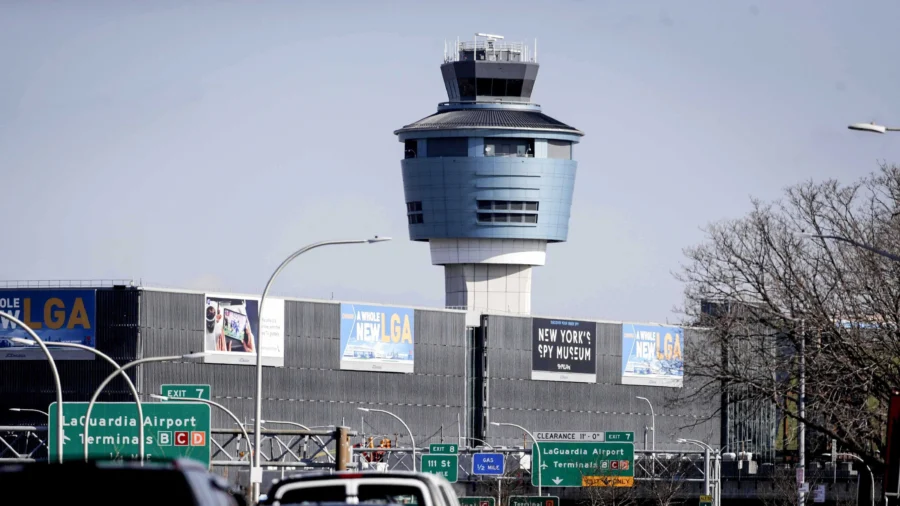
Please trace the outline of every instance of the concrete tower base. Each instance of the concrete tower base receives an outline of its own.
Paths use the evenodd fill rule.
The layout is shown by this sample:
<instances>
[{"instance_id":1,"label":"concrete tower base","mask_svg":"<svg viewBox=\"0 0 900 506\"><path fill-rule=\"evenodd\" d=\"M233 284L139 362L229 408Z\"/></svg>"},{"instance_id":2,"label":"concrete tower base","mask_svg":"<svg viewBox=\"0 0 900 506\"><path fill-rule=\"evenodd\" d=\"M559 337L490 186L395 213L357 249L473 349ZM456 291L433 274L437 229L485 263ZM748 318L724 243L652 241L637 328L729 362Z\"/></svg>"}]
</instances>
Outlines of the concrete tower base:
<instances>
[{"instance_id":1,"label":"concrete tower base","mask_svg":"<svg viewBox=\"0 0 900 506\"><path fill-rule=\"evenodd\" d=\"M532 267L528 265L488 264L457 264L445 266L446 307L450 308L518 314L531 314L531 295Z\"/></svg>"},{"instance_id":2,"label":"concrete tower base","mask_svg":"<svg viewBox=\"0 0 900 506\"><path fill-rule=\"evenodd\" d=\"M450 308L517 314L531 314L531 294L532 266L544 265L546 257L546 240L500 239L431 239L430 244L433 265L443 265L445 269L445 305Z\"/></svg>"}]
</instances>

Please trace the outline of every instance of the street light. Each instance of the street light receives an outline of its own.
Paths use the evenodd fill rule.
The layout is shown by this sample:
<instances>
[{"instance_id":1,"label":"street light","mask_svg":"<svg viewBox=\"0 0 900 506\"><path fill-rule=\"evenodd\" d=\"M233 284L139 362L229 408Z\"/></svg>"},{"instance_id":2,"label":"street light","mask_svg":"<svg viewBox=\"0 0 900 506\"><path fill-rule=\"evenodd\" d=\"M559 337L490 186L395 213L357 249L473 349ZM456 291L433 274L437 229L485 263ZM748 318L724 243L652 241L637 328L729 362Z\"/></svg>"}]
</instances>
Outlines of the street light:
<instances>
[{"instance_id":1,"label":"street light","mask_svg":"<svg viewBox=\"0 0 900 506\"><path fill-rule=\"evenodd\" d=\"M134 398L137 408L139 420L143 421L143 412L140 397L135 386L129 376L120 370L118 363L106 354L91 347L77 343L57 342L46 343L54 347L58 347L79 349L90 352L106 361L122 374ZM143 423L139 423L139 458L142 465L143 463L145 454L144 427ZM11 340L19 344L30 345L36 344L33 340L18 338L12 338Z\"/></svg>"},{"instance_id":2,"label":"street light","mask_svg":"<svg viewBox=\"0 0 900 506\"><path fill-rule=\"evenodd\" d=\"M215 407L223 411L233 419L237 423L240 428L249 446L250 439L248 434L238 418L232 412L222 405L213 401L199 398L176 398L175 401L180 402L189 402L200 403ZM150 397L162 401L174 400L168 396L154 394L150 394ZM255 449L251 448L251 456Z\"/></svg>"},{"instance_id":3,"label":"street light","mask_svg":"<svg viewBox=\"0 0 900 506\"><path fill-rule=\"evenodd\" d=\"M49 413L39 410L35 409L23 408L9 408L9 411L16 412L31 412L41 414L41 415L49 417Z\"/></svg>"},{"instance_id":4,"label":"street light","mask_svg":"<svg viewBox=\"0 0 900 506\"><path fill-rule=\"evenodd\" d=\"M391 416L398 420L406 429L409 434L411 440L412 446L412 450L413 472L416 472L416 445L413 434L406 423L397 415L388 411L377 409L358 407L357 409L364 412L374 412L386 414Z\"/></svg>"},{"instance_id":5,"label":"street light","mask_svg":"<svg viewBox=\"0 0 900 506\"><path fill-rule=\"evenodd\" d=\"M261 420L260 424L280 424L289 425L297 427L311 432L312 428L296 422L290 421L266 420ZM335 460L334 456L329 452L323 440L318 436L311 436L316 440L317 440L328 457L334 462ZM334 428L333 424L328 426L322 426L316 428Z\"/></svg>"},{"instance_id":6,"label":"street light","mask_svg":"<svg viewBox=\"0 0 900 506\"><path fill-rule=\"evenodd\" d=\"M841 236L800 233L800 237L823 239L829 239L847 243L859 248L867 250L876 254L887 258L895 262L900 262L900 256L896 255L863 243Z\"/></svg>"},{"instance_id":7,"label":"street light","mask_svg":"<svg viewBox=\"0 0 900 506\"><path fill-rule=\"evenodd\" d=\"M871 505L874 506L875 502L875 484L874 475L869 465L860 457L854 454L848 453L836 453L835 456L847 456L852 458L862 463L866 466L871 478L871 484L870 495ZM825 453L821 455L824 457L830 457L833 455L830 453Z\"/></svg>"},{"instance_id":8,"label":"street light","mask_svg":"<svg viewBox=\"0 0 900 506\"><path fill-rule=\"evenodd\" d=\"M537 451L538 456L537 460L541 460L540 455L540 450L538 442L532 433L520 425L502 422L489 422L495 426L507 426L516 428L525 432L533 441L534 447ZM538 480L538 496L542 495L541 491L542 485L541 474L542 462L537 464L538 472L537 476ZM532 464L533 466L536 460L532 457Z\"/></svg>"},{"instance_id":9,"label":"street light","mask_svg":"<svg viewBox=\"0 0 900 506\"><path fill-rule=\"evenodd\" d=\"M640 396L636 396L637 399L642 400L647 402L650 408L651 412L651 434L652 438L651 442L652 460L652 471L655 476L655 463L656 459L655 446L655 413L651 402L648 398Z\"/></svg>"},{"instance_id":10,"label":"street light","mask_svg":"<svg viewBox=\"0 0 900 506\"><path fill-rule=\"evenodd\" d=\"M133 367L141 364L157 362L201 359L207 355L204 353L191 353L186 355L174 356L150 357L136 360L120 366L117 370L107 376L95 391L87 407L84 425L84 456L85 462L89 461L89 453L88 449L90 420L91 413L94 405L100 394L109 382L111 382L116 376ZM143 419L139 421L139 425L143 425Z\"/></svg>"},{"instance_id":11,"label":"street light","mask_svg":"<svg viewBox=\"0 0 900 506\"><path fill-rule=\"evenodd\" d=\"M22 321L6 312L0 311L0 319L6 319L17 325L28 333L41 348L48 360L55 384L57 400L57 440L58 462L63 463L63 448L64 426L63 407L62 388L58 370L55 362L49 350L41 338L27 325Z\"/></svg>"},{"instance_id":12,"label":"street light","mask_svg":"<svg viewBox=\"0 0 900 506\"><path fill-rule=\"evenodd\" d=\"M262 319L265 300L271 286L276 278L287 265L299 256L308 251L323 246L345 244L362 244L388 241L392 238L375 236L375 238L359 240L333 240L314 243L306 246L294 252L281 263L273 273L266 284L259 303L259 314L257 320L260 335L256 346L256 382L254 442L254 448L258 448L261 442L262 398L262 341L261 337ZM262 472L259 452L254 451L250 477L252 488L253 501L258 503L262 478Z\"/></svg>"},{"instance_id":13,"label":"street light","mask_svg":"<svg viewBox=\"0 0 900 506\"><path fill-rule=\"evenodd\" d=\"M869 123L855 123L847 126L849 129L853 130L869 132L883 134L889 131L900 131L900 128L894 128L876 124L873 122Z\"/></svg>"},{"instance_id":14,"label":"street light","mask_svg":"<svg viewBox=\"0 0 900 506\"><path fill-rule=\"evenodd\" d=\"M704 495L710 495L710 474L711 470L710 463L710 453L714 451L710 445L698 440L680 438L675 441L681 443L690 443L701 447L704 451L705 468L704 469ZM719 483L716 477L716 487L717 493L719 488ZM713 506L718 506L717 500ZM719 466L716 465L717 471Z\"/></svg>"}]
</instances>

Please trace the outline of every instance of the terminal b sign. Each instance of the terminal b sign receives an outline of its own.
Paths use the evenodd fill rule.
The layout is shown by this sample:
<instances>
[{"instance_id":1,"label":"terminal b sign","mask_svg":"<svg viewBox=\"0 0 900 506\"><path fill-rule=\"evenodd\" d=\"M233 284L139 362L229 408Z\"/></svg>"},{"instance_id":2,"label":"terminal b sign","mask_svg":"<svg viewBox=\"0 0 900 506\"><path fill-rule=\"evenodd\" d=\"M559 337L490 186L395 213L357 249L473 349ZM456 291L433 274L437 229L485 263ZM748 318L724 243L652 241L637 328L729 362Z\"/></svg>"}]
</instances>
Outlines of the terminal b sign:
<instances>
[{"instance_id":1,"label":"terminal b sign","mask_svg":"<svg viewBox=\"0 0 900 506\"><path fill-rule=\"evenodd\" d=\"M142 403L144 432L144 456L146 461L168 461L179 458L186 458L199 461L208 467L210 463L210 407L205 404L193 402ZM88 433L88 457L93 460L139 460L139 425L136 405L131 402L120 403L95 403L92 410ZM85 419L88 403L75 402L63 404L64 441L63 452L64 460L80 461L84 459ZM52 463L58 459L57 444L57 403L52 403L49 408L48 441L49 459Z\"/></svg>"}]
</instances>

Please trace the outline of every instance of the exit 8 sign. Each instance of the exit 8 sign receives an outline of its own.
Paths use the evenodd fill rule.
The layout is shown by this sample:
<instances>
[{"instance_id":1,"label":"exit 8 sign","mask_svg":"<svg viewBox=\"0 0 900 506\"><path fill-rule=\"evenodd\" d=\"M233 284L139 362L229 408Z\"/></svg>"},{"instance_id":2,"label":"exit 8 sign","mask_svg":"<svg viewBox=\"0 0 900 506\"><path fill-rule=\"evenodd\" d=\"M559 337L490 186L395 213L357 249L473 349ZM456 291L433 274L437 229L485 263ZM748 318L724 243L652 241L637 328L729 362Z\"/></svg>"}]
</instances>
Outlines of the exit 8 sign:
<instances>
[{"instance_id":1,"label":"exit 8 sign","mask_svg":"<svg viewBox=\"0 0 900 506\"><path fill-rule=\"evenodd\" d=\"M168 397L173 400L181 398L197 398L207 400L211 400L211 389L210 385L178 384L163 384L160 388L162 396Z\"/></svg>"}]
</instances>

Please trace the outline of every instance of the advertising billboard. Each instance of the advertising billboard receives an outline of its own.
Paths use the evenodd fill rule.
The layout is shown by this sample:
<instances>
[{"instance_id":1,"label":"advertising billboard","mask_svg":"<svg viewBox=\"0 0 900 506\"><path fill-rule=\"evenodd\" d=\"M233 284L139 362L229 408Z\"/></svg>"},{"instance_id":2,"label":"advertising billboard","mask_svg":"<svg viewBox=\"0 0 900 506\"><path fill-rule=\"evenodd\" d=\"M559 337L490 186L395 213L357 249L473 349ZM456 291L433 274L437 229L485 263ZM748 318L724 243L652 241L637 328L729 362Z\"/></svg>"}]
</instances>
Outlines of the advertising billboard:
<instances>
[{"instance_id":1,"label":"advertising billboard","mask_svg":"<svg viewBox=\"0 0 900 506\"><path fill-rule=\"evenodd\" d=\"M260 347L263 365L267 366L284 367L284 335L285 305L283 299L267 297L262 319L262 329L259 328L259 299L239 295L219 294L206 294L204 309L204 337L203 348L208 356L202 361L206 363L256 365L256 347Z\"/></svg>"},{"instance_id":2,"label":"advertising billboard","mask_svg":"<svg viewBox=\"0 0 900 506\"><path fill-rule=\"evenodd\" d=\"M0 289L0 310L22 321L37 334L41 341L75 343L96 348L96 289L71 289L55 288L53 289ZM46 356L39 346L19 345L10 340L13 338L33 339L28 332L11 321L0 317L0 360L46 360ZM54 347L49 347L54 360L93 360L96 356L89 351Z\"/></svg>"},{"instance_id":3,"label":"advertising billboard","mask_svg":"<svg viewBox=\"0 0 900 506\"><path fill-rule=\"evenodd\" d=\"M414 373L414 359L415 329L414 310L406 308L341 303L340 308L340 328L341 332L340 353L340 369L345 370L408 373Z\"/></svg>"},{"instance_id":4,"label":"advertising billboard","mask_svg":"<svg viewBox=\"0 0 900 506\"><path fill-rule=\"evenodd\" d=\"M537 380L592 383L596 383L596 323L570 320L533 318L532 323L532 367L531 380Z\"/></svg>"},{"instance_id":5,"label":"advertising billboard","mask_svg":"<svg viewBox=\"0 0 900 506\"><path fill-rule=\"evenodd\" d=\"M682 387L684 370L683 354L684 346L684 330L677 327L643 325L624 323L622 327L622 384L673 387Z\"/></svg>"}]
</instances>

